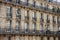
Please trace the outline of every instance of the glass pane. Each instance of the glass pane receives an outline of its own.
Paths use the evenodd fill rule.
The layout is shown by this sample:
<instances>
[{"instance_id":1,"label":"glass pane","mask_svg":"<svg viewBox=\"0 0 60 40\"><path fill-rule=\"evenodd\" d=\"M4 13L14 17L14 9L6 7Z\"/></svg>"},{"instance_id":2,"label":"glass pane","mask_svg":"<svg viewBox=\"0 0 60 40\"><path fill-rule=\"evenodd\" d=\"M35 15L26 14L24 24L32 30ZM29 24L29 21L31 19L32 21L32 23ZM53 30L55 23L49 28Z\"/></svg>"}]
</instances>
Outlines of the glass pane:
<instances>
[{"instance_id":1,"label":"glass pane","mask_svg":"<svg viewBox=\"0 0 60 40\"><path fill-rule=\"evenodd\" d=\"M10 13L10 7L7 7L7 13Z\"/></svg>"},{"instance_id":2,"label":"glass pane","mask_svg":"<svg viewBox=\"0 0 60 40\"><path fill-rule=\"evenodd\" d=\"M43 30L43 24L40 24L40 30Z\"/></svg>"},{"instance_id":3,"label":"glass pane","mask_svg":"<svg viewBox=\"0 0 60 40\"><path fill-rule=\"evenodd\" d=\"M33 25L33 30L36 28L36 24L34 22Z\"/></svg>"},{"instance_id":4,"label":"glass pane","mask_svg":"<svg viewBox=\"0 0 60 40\"><path fill-rule=\"evenodd\" d=\"M20 9L16 9L16 14L17 16L20 15Z\"/></svg>"},{"instance_id":5,"label":"glass pane","mask_svg":"<svg viewBox=\"0 0 60 40\"><path fill-rule=\"evenodd\" d=\"M59 29L60 31L60 27L59 25Z\"/></svg>"},{"instance_id":6,"label":"glass pane","mask_svg":"<svg viewBox=\"0 0 60 40\"><path fill-rule=\"evenodd\" d=\"M34 13L33 11L32 16L34 19Z\"/></svg>"},{"instance_id":7,"label":"glass pane","mask_svg":"<svg viewBox=\"0 0 60 40\"><path fill-rule=\"evenodd\" d=\"M36 40L36 38L37 37L33 36L33 40Z\"/></svg>"},{"instance_id":8,"label":"glass pane","mask_svg":"<svg viewBox=\"0 0 60 40\"><path fill-rule=\"evenodd\" d=\"M25 12L25 16L27 16L28 15L26 10Z\"/></svg>"},{"instance_id":9,"label":"glass pane","mask_svg":"<svg viewBox=\"0 0 60 40\"><path fill-rule=\"evenodd\" d=\"M28 36L25 36L25 40L28 40Z\"/></svg>"},{"instance_id":10,"label":"glass pane","mask_svg":"<svg viewBox=\"0 0 60 40\"><path fill-rule=\"evenodd\" d=\"M28 29L28 23L25 23L25 29Z\"/></svg>"},{"instance_id":11,"label":"glass pane","mask_svg":"<svg viewBox=\"0 0 60 40\"><path fill-rule=\"evenodd\" d=\"M16 40L20 40L19 35L18 37L17 35Z\"/></svg>"}]
</instances>

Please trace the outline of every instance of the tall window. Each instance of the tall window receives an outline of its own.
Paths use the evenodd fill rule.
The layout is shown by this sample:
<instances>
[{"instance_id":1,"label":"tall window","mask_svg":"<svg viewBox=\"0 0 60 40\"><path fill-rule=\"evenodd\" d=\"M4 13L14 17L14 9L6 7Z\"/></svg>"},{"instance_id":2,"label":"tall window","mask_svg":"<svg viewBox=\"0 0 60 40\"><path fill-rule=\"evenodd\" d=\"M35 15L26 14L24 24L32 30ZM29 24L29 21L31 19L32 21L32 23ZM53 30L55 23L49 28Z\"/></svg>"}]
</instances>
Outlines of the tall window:
<instances>
[{"instance_id":1,"label":"tall window","mask_svg":"<svg viewBox=\"0 0 60 40\"><path fill-rule=\"evenodd\" d=\"M33 36L33 40L36 40L36 38L37 37Z\"/></svg>"},{"instance_id":2,"label":"tall window","mask_svg":"<svg viewBox=\"0 0 60 40\"><path fill-rule=\"evenodd\" d=\"M43 14L41 12L40 17L40 21L44 21L43 18Z\"/></svg>"},{"instance_id":3,"label":"tall window","mask_svg":"<svg viewBox=\"0 0 60 40\"><path fill-rule=\"evenodd\" d=\"M26 37L25 35L25 40L29 40L27 35Z\"/></svg>"},{"instance_id":4,"label":"tall window","mask_svg":"<svg viewBox=\"0 0 60 40\"><path fill-rule=\"evenodd\" d=\"M40 31L44 30L43 29L43 24L41 22L40 27Z\"/></svg>"},{"instance_id":5,"label":"tall window","mask_svg":"<svg viewBox=\"0 0 60 40\"><path fill-rule=\"evenodd\" d=\"M16 40L20 40L20 37L18 36L16 36Z\"/></svg>"},{"instance_id":6,"label":"tall window","mask_svg":"<svg viewBox=\"0 0 60 40\"><path fill-rule=\"evenodd\" d=\"M36 23L33 23L33 28L32 26L34 32L36 29Z\"/></svg>"},{"instance_id":7,"label":"tall window","mask_svg":"<svg viewBox=\"0 0 60 40\"><path fill-rule=\"evenodd\" d=\"M34 8L36 4L36 3L34 0L33 5Z\"/></svg>"},{"instance_id":8,"label":"tall window","mask_svg":"<svg viewBox=\"0 0 60 40\"><path fill-rule=\"evenodd\" d=\"M20 21L16 21L16 27L15 28L17 32L20 28Z\"/></svg>"},{"instance_id":9,"label":"tall window","mask_svg":"<svg viewBox=\"0 0 60 40\"><path fill-rule=\"evenodd\" d=\"M60 26L58 26L58 30L60 31Z\"/></svg>"},{"instance_id":10,"label":"tall window","mask_svg":"<svg viewBox=\"0 0 60 40\"><path fill-rule=\"evenodd\" d=\"M25 0L26 4L27 5L28 5L28 1L30 0Z\"/></svg>"},{"instance_id":11,"label":"tall window","mask_svg":"<svg viewBox=\"0 0 60 40\"><path fill-rule=\"evenodd\" d=\"M43 18L43 14L41 12L40 17L42 20Z\"/></svg>"},{"instance_id":12,"label":"tall window","mask_svg":"<svg viewBox=\"0 0 60 40\"><path fill-rule=\"evenodd\" d=\"M6 31L9 32L11 31L11 27L12 21L11 20L7 20L7 24L6 29L7 27Z\"/></svg>"},{"instance_id":13,"label":"tall window","mask_svg":"<svg viewBox=\"0 0 60 40\"><path fill-rule=\"evenodd\" d=\"M56 26L54 24L53 26L53 30L55 33L56 30Z\"/></svg>"},{"instance_id":14,"label":"tall window","mask_svg":"<svg viewBox=\"0 0 60 40\"><path fill-rule=\"evenodd\" d=\"M33 12L32 15L33 18L36 18L36 12Z\"/></svg>"},{"instance_id":15,"label":"tall window","mask_svg":"<svg viewBox=\"0 0 60 40\"><path fill-rule=\"evenodd\" d=\"M11 2L13 0L7 0L5 1Z\"/></svg>"},{"instance_id":16,"label":"tall window","mask_svg":"<svg viewBox=\"0 0 60 40\"><path fill-rule=\"evenodd\" d=\"M11 40L11 37L10 36L5 39L7 40Z\"/></svg>"},{"instance_id":17,"label":"tall window","mask_svg":"<svg viewBox=\"0 0 60 40\"><path fill-rule=\"evenodd\" d=\"M29 11L25 11L25 17L28 17L29 15Z\"/></svg>"},{"instance_id":18,"label":"tall window","mask_svg":"<svg viewBox=\"0 0 60 40\"><path fill-rule=\"evenodd\" d=\"M49 19L50 21L48 14L47 17L46 21L49 22Z\"/></svg>"},{"instance_id":19,"label":"tall window","mask_svg":"<svg viewBox=\"0 0 60 40\"><path fill-rule=\"evenodd\" d=\"M49 11L48 10L48 5L46 5L45 10Z\"/></svg>"},{"instance_id":20,"label":"tall window","mask_svg":"<svg viewBox=\"0 0 60 40\"><path fill-rule=\"evenodd\" d=\"M9 18L12 17L12 7L7 7L7 11L6 9L7 13L7 17Z\"/></svg>"},{"instance_id":21,"label":"tall window","mask_svg":"<svg viewBox=\"0 0 60 40\"><path fill-rule=\"evenodd\" d=\"M18 9L16 9L16 16L17 18L21 18L21 11L18 7Z\"/></svg>"},{"instance_id":22,"label":"tall window","mask_svg":"<svg viewBox=\"0 0 60 40\"><path fill-rule=\"evenodd\" d=\"M25 31L28 31L29 23L25 22Z\"/></svg>"},{"instance_id":23,"label":"tall window","mask_svg":"<svg viewBox=\"0 0 60 40\"><path fill-rule=\"evenodd\" d=\"M20 0L16 0L16 3L20 4Z\"/></svg>"},{"instance_id":24,"label":"tall window","mask_svg":"<svg viewBox=\"0 0 60 40\"><path fill-rule=\"evenodd\" d=\"M54 0L45 0L48 2L52 2Z\"/></svg>"},{"instance_id":25,"label":"tall window","mask_svg":"<svg viewBox=\"0 0 60 40\"><path fill-rule=\"evenodd\" d=\"M44 4L40 3L40 7L42 10L43 6L43 5Z\"/></svg>"},{"instance_id":26,"label":"tall window","mask_svg":"<svg viewBox=\"0 0 60 40\"><path fill-rule=\"evenodd\" d=\"M53 18L53 23L56 23L56 19L54 15Z\"/></svg>"},{"instance_id":27,"label":"tall window","mask_svg":"<svg viewBox=\"0 0 60 40\"><path fill-rule=\"evenodd\" d=\"M60 25L60 17L59 18L58 16L57 21Z\"/></svg>"},{"instance_id":28,"label":"tall window","mask_svg":"<svg viewBox=\"0 0 60 40\"><path fill-rule=\"evenodd\" d=\"M57 13L60 13L60 8L58 6L57 9Z\"/></svg>"},{"instance_id":29,"label":"tall window","mask_svg":"<svg viewBox=\"0 0 60 40\"><path fill-rule=\"evenodd\" d=\"M47 26L47 30L50 30L49 25L50 24L45 25Z\"/></svg>"}]
</instances>

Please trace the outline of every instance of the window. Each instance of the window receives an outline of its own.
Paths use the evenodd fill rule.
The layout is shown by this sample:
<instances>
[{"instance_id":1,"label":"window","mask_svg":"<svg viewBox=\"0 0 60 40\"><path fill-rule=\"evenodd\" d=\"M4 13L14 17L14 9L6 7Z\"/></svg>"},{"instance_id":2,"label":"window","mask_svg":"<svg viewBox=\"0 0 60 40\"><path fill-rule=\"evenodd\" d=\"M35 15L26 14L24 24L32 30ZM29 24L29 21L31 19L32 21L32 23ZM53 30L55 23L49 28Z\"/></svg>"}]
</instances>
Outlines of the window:
<instances>
[{"instance_id":1,"label":"window","mask_svg":"<svg viewBox=\"0 0 60 40\"><path fill-rule=\"evenodd\" d=\"M44 4L40 3L40 7L42 10L43 6L43 5Z\"/></svg>"},{"instance_id":2,"label":"window","mask_svg":"<svg viewBox=\"0 0 60 40\"><path fill-rule=\"evenodd\" d=\"M40 31L44 30L43 29L43 24L40 24Z\"/></svg>"},{"instance_id":3,"label":"window","mask_svg":"<svg viewBox=\"0 0 60 40\"><path fill-rule=\"evenodd\" d=\"M25 17L29 16L29 11L25 11Z\"/></svg>"},{"instance_id":4,"label":"window","mask_svg":"<svg viewBox=\"0 0 60 40\"><path fill-rule=\"evenodd\" d=\"M58 16L57 21L60 25L60 17L59 18Z\"/></svg>"},{"instance_id":5,"label":"window","mask_svg":"<svg viewBox=\"0 0 60 40\"><path fill-rule=\"evenodd\" d=\"M57 13L60 13L60 8L57 7Z\"/></svg>"},{"instance_id":6,"label":"window","mask_svg":"<svg viewBox=\"0 0 60 40\"><path fill-rule=\"evenodd\" d=\"M11 25L12 21L11 20L7 20L7 22L6 31L9 32L11 31Z\"/></svg>"},{"instance_id":7,"label":"window","mask_svg":"<svg viewBox=\"0 0 60 40\"><path fill-rule=\"evenodd\" d=\"M57 22L56 21L56 18L53 16L53 23Z\"/></svg>"},{"instance_id":8,"label":"window","mask_svg":"<svg viewBox=\"0 0 60 40\"><path fill-rule=\"evenodd\" d=\"M5 39L7 40L11 40L11 37L10 36Z\"/></svg>"},{"instance_id":9,"label":"window","mask_svg":"<svg viewBox=\"0 0 60 40\"><path fill-rule=\"evenodd\" d=\"M48 2L52 2L54 0L45 0Z\"/></svg>"},{"instance_id":10,"label":"window","mask_svg":"<svg viewBox=\"0 0 60 40\"><path fill-rule=\"evenodd\" d=\"M16 40L20 40L20 37L18 36L16 36Z\"/></svg>"},{"instance_id":11,"label":"window","mask_svg":"<svg viewBox=\"0 0 60 40\"><path fill-rule=\"evenodd\" d=\"M36 18L36 12L33 12L32 15L33 18Z\"/></svg>"},{"instance_id":12,"label":"window","mask_svg":"<svg viewBox=\"0 0 60 40\"><path fill-rule=\"evenodd\" d=\"M53 30L55 33L56 30L56 26L54 24L53 26Z\"/></svg>"},{"instance_id":13,"label":"window","mask_svg":"<svg viewBox=\"0 0 60 40\"><path fill-rule=\"evenodd\" d=\"M48 5L45 5L44 9L48 11Z\"/></svg>"},{"instance_id":14,"label":"window","mask_svg":"<svg viewBox=\"0 0 60 40\"><path fill-rule=\"evenodd\" d=\"M60 31L60 26L58 26L58 30Z\"/></svg>"},{"instance_id":15,"label":"window","mask_svg":"<svg viewBox=\"0 0 60 40\"><path fill-rule=\"evenodd\" d=\"M28 40L28 36L25 36L25 40Z\"/></svg>"},{"instance_id":16,"label":"window","mask_svg":"<svg viewBox=\"0 0 60 40\"><path fill-rule=\"evenodd\" d=\"M7 7L7 11L6 9L7 13L7 17L12 17L12 7Z\"/></svg>"},{"instance_id":17,"label":"window","mask_svg":"<svg viewBox=\"0 0 60 40\"><path fill-rule=\"evenodd\" d=\"M40 17L42 20L43 18L43 14L41 12Z\"/></svg>"},{"instance_id":18,"label":"window","mask_svg":"<svg viewBox=\"0 0 60 40\"><path fill-rule=\"evenodd\" d=\"M11 2L13 0L5 0Z\"/></svg>"},{"instance_id":19,"label":"window","mask_svg":"<svg viewBox=\"0 0 60 40\"><path fill-rule=\"evenodd\" d=\"M21 14L20 11L21 13L20 9L16 9L16 16L17 18L21 18Z\"/></svg>"},{"instance_id":20,"label":"window","mask_svg":"<svg viewBox=\"0 0 60 40\"><path fill-rule=\"evenodd\" d=\"M56 7L53 6L52 11L52 12L56 12L56 10L57 12Z\"/></svg>"},{"instance_id":21,"label":"window","mask_svg":"<svg viewBox=\"0 0 60 40\"><path fill-rule=\"evenodd\" d=\"M36 38L37 37L33 36L33 40L36 40Z\"/></svg>"},{"instance_id":22,"label":"window","mask_svg":"<svg viewBox=\"0 0 60 40\"><path fill-rule=\"evenodd\" d=\"M34 8L36 3L36 2L34 0L33 5Z\"/></svg>"},{"instance_id":23,"label":"window","mask_svg":"<svg viewBox=\"0 0 60 40\"><path fill-rule=\"evenodd\" d=\"M16 0L16 3L20 4L20 0Z\"/></svg>"},{"instance_id":24,"label":"window","mask_svg":"<svg viewBox=\"0 0 60 40\"><path fill-rule=\"evenodd\" d=\"M7 28L10 28L11 26L11 20L7 20Z\"/></svg>"},{"instance_id":25,"label":"window","mask_svg":"<svg viewBox=\"0 0 60 40\"><path fill-rule=\"evenodd\" d=\"M28 3L29 0L26 0L24 1Z\"/></svg>"},{"instance_id":26,"label":"window","mask_svg":"<svg viewBox=\"0 0 60 40\"><path fill-rule=\"evenodd\" d=\"M50 21L48 14L47 17L46 21L49 23Z\"/></svg>"},{"instance_id":27,"label":"window","mask_svg":"<svg viewBox=\"0 0 60 40\"><path fill-rule=\"evenodd\" d=\"M36 30L36 23L33 23L33 30Z\"/></svg>"},{"instance_id":28,"label":"window","mask_svg":"<svg viewBox=\"0 0 60 40\"><path fill-rule=\"evenodd\" d=\"M15 26L16 30L18 30L20 29L20 21L16 21L16 28Z\"/></svg>"},{"instance_id":29,"label":"window","mask_svg":"<svg viewBox=\"0 0 60 40\"><path fill-rule=\"evenodd\" d=\"M48 37L47 37L47 40L51 39Z\"/></svg>"},{"instance_id":30,"label":"window","mask_svg":"<svg viewBox=\"0 0 60 40\"><path fill-rule=\"evenodd\" d=\"M25 31L29 30L28 29L29 23L25 22Z\"/></svg>"},{"instance_id":31,"label":"window","mask_svg":"<svg viewBox=\"0 0 60 40\"><path fill-rule=\"evenodd\" d=\"M50 30L49 25L48 23L47 26L47 30Z\"/></svg>"},{"instance_id":32,"label":"window","mask_svg":"<svg viewBox=\"0 0 60 40\"><path fill-rule=\"evenodd\" d=\"M40 17L40 21L43 22L44 21L43 18L43 14L41 12Z\"/></svg>"}]
</instances>

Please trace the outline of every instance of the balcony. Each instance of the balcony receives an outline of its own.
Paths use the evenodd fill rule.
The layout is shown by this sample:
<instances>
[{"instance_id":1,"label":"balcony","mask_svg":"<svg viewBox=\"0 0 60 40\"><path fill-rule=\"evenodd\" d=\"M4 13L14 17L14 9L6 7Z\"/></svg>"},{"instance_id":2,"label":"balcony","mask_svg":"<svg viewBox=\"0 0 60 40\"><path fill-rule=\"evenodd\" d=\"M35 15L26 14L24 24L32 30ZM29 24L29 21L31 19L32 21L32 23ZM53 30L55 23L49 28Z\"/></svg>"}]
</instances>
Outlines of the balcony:
<instances>
[{"instance_id":1,"label":"balcony","mask_svg":"<svg viewBox=\"0 0 60 40\"><path fill-rule=\"evenodd\" d=\"M20 3L16 3L16 1L12 1L0 0L0 2L8 3L11 4L20 6L28 8L35 10L38 10L46 12L52 13L56 14L55 13L57 14L58 12L52 11L53 10L48 8L47 10L45 7L36 6L38 5L33 6L33 4L28 3L20 1ZM59 13L60 13L60 12L59 12Z\"/></svg>"},{"instance_id":2,"label":"balcony","mask_svg":"<svg viewBox=\"0 0 60 40\"><path fill-rule=\"evenodd\" d=\"M29 16L25 16L25 20L29 20Z\"/></svg>"},{"instance_id":3,"label":"balcony","mask_svg":"<svg viewBox=\"0 0 60 40\"><path fill-rule=\"evenodd\" d=\"M53 24L56 24L56 21L53 21Z\"/></svg>"},{"instance_id":4,"label":"balcony","mask_svg":"<svg viewBox=\"0 0 60 40\"><path fill-rule=\"evenodd\" d=\"M25 30L19 29L15 29L9 28L11 29L4 28L0 28L0 35L39 35L43 36L41 35L46 36L57 36L55 35L59 36L60 35L60 31L56 32L47 30L48 31L45 31L41 30L43 31L35 30Z\"/></svg>"},{"instance_id":5,"label":"balcony","mask_svg":"<svg viewBox=\"0 0 60 40\"><path fill-rule=\"evenodd\" d=\"M60 31L57 31L57 34L60 35Z\"/></svg>"},{"instance_id":6,"label":"balcony","mask_svg":"<svg viewBox=\"0 0 60 40\"><path fill-rule=\"evenodd\" d=\"M50 20L46 20L48 24L49 22L50 24Z\"/></svg>"},{"instance_id":7,"label":"balcony","mask_svg":"<svg viewBox=\"0 0 60 40\"><path fill-rule=\"evenodd\" d=\"M40 22L44 22L44 19L42 18L40 18Z\"/></svg>"},{"instance_id":8,"label":"balcony","mask_svg":"<svg viewBox=\"0 0 60 40\"><path fill-rule=\"evenodd\" d=\"M58 21L58 24L60 24L60 21Z\"/></svg>"},{"instance_id":9,"label":"balcony","mask_svg":"<svg viewBox=\"0 0 60 40\"><path fill-rule=\"evenodd\" d=\"M11 19L12 18L12 14L8 13L10 14L7 14L6 18L9 19Z\"/></svg>"},{"instance_id":10,"label":"balcony","mask_svg":"<svg viewBox=\"0 0 60 40\"><path fill-rule=\"evenodd\" d=\"M18 19L21 19L21 15L19 15L15 17Z\"/></svg>"},{"instance_id":11,"label":"balcony","mask_svg":"<svg viewBox=\"0 0 60 40\"><path fill-rule=\"evenodd\" d=\"M36 22L37 20L36 16L35 18L32 18L33 22Z\"/></svg>"},{"instance_id":12,"label":"balcony","mask_svg":"<svg viewBox=\"0 0 60 40\"><path fill-rule=\"evenodd\" d=\"M44 32L48 35L52 33L51 32L50 30L46 30L46 32Z\"/></svg>"}]
</instances>

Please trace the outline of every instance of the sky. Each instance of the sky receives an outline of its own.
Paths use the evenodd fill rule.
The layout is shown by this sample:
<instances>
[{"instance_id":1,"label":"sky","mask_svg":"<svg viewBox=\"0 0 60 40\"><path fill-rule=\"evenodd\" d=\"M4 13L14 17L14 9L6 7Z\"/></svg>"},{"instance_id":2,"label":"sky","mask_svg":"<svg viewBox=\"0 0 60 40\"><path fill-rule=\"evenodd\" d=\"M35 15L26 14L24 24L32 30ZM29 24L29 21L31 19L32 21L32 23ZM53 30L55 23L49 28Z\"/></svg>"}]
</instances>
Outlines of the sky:
<instances>
[{"instance_id":1,"label":"sky","mask_svg":"<svg viewBox=\"0 0 60 40\"><path fill-rule=\"evenodd\" d=\"M56 0L59 2L60 2L60 0Z\"/></svg>"},{"instance_id":2,"label":"sky","mask_svg":"<svg viewBox=\"0 0 60 40\"><path fill-rule=\"evenodd\" d=\"M56 2L60 2L60 0L57 0L58 1ZM55 0L53 0L55 1L57 1Z\"/></svg>"}]
</instances>

